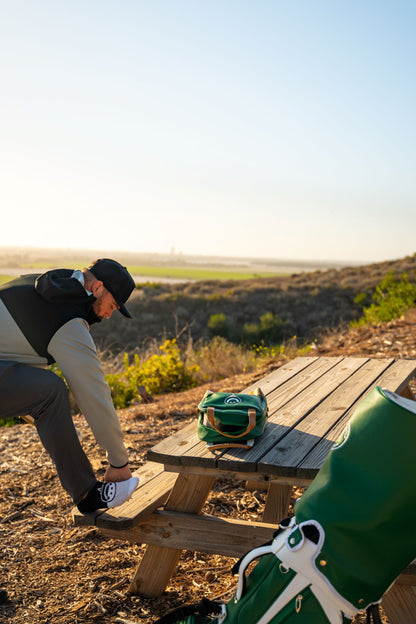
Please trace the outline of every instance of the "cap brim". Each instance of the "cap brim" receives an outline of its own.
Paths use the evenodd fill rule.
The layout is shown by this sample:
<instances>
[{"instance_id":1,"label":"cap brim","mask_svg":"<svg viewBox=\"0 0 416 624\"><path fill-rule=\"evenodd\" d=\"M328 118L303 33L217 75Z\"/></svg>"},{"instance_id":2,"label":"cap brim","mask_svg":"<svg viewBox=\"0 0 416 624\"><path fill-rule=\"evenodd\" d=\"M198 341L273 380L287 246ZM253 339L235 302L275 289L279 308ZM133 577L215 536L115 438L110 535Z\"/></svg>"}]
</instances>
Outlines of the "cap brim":
<instances>
[{"instance_id":1,"label":"cap brim","mask_svg":"<svg viewBox=\"0 0 416 624\"><path fill-rule=\"evenodd\" d=\"M129 311L127 309L123 302L117 302L119 306L119 310L121 314L128 318L133 318Z\"/></svg>"}]
</instances>

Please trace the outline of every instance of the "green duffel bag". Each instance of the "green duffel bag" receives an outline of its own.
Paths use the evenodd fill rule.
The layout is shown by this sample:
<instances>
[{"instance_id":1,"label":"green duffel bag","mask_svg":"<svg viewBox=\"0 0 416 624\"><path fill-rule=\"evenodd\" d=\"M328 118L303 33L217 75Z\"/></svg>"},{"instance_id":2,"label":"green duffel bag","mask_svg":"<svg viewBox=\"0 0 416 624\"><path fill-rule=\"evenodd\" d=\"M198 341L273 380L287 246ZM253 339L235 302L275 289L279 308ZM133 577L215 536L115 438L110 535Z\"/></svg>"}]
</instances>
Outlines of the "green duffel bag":
<instances>
[{"instance_id":1,"label":"green duffel bag","mask_svg":"<svg viewBox=\"0 0 416 624\"><path fill-rule=\"evenodd\" d=\"M250 394L218 392L207 391L198 406L199 415L198 422L198 435L201 440L207 442L208 447L212 450L231 447L250 449L254 442L263 432L267 421L268 413L267 402L262 390L258 388Z\"/></svg>"},{"instance_id":2,"label":"green duffel bag","mask_svg":"<svg viewBox=\"0 0 416 624\"><path fill-rule=\"evenodd\" d=\"M416 402L377 386L361 401L341 436L333 446L316 478L295 505L293 518L282 521L272 541L251 551L237 564L239 578L235 597L227 605L214 605L211 617L207 611L185 611L175 620L175 613L168 614L158 623L204 624L211 622L217 624L347 624L360 611L367 610L367 622L381 623L378 607L383 595L399 575L416 557L416 482L414 475L416 464L414 446L416 438ZM245 578L246 570L258 559L257 564Z\"/></svg>"}]
</instances>

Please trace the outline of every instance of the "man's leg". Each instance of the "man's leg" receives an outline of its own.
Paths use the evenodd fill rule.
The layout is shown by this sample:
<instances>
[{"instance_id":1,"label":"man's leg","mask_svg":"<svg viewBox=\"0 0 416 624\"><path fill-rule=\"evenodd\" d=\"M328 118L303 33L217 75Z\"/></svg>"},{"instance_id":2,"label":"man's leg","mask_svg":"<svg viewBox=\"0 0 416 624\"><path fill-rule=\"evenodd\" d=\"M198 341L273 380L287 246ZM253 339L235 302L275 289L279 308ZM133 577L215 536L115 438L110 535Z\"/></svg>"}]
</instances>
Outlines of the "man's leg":
<instances>
[{"instance_id":1,"label":"man's leg","mask_svg":"<svg viewBox=\"0 0 416 624\"><path fill-rule=\"evenodd\" d=\"M72 420L67 387L62 380L51 371L17 363L0 361L0 418L9 418L28 414L33 416L40 440L53 461L63 488L68 492L75 504L79 503L97 482L92 467L81 446Z\"/></svg>"}]
</instances>

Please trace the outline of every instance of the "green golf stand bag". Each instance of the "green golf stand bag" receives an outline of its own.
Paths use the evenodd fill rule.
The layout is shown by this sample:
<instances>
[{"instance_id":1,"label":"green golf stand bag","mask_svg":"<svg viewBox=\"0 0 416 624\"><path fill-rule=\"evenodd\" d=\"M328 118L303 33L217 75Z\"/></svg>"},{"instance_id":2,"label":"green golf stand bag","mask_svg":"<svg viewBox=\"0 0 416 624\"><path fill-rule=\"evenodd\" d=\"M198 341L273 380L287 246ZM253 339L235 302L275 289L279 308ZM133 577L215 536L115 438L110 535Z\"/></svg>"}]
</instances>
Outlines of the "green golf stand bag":
<instances>
[{"instance_id":1,"label":"green golf stand bag","mask_svg":"<svg viewBox=\"0 0 416 624\"><path fill-rule=\"evenodd\" d=\"M282 520L272 542L248 552L235 566L239 578L235 596L227 605L204 600L195 607L184 607L161 618L158 624L306 624L346 624L360 611L367 610L367 621L380 622L377 606L383 595L401 572L416 556L416 448L416 403L377 386L360 402L343 433L330 452L316 478L295 505L294 518ZM247 566L256 561L256 565L246 577Z\"/></svg>"}]
</instances>

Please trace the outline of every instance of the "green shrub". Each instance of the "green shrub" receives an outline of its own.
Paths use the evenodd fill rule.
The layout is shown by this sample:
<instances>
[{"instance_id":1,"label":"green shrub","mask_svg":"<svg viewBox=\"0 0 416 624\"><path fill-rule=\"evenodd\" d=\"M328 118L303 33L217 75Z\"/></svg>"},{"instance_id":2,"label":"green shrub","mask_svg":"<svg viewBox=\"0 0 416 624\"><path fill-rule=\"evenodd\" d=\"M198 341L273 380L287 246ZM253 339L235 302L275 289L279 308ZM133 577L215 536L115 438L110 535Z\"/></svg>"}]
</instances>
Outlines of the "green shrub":
<instances>
[{"instance_id":1,"label":"green shrub","mask_svg":"<svg viewBox=\"0 0 416 624\"><path fill-rule=\"evenodd\" d=\"M157 394L167 392L172 392L187 389L196 385L196 380L195 375L198 369L196 366L187 367L182 359L180 350L175 339L167 340L159 347L161 354L155 354L149 357L145 362L141 363L137 354L135 357L135 362L133 365L126 367L126 376L137 385L144 385L150 394Z\"/></svg>"},{"instance_id":2,"label":"green shrub","mask_svg":"<svg viewBox=\"0 0 416 624\"><path fill-rule=\"evenodd\" d=\"M136 284L135 288L138 290L143 289L149 288L155 290L159 290L163 288L163 284L159 282L153 282L147 281L147 282Z\"/></svg>"},{"instance_id":3,"label":"green shrub","mask_svg":"<svg viewBox=\"0 0 416 624\"><path fill-rule=\"evenodd\" d=\"M198 369L196 365L188 366L184 363L176 340L166 340L159 348L160 352L152 355L142 363L138 354L134 355L133 363L130 363L128 354L124 354L124 371L120 374L110 374L105 377L111 389L114 404L117 409L126 407L139 396L137 387L143 385L150 394L157 394L184 390L196 386L198 382L196 376Z\"/></svg>"},{"instance_id":4,"label":"green shrub","mask_svg":"<svg viewBox=\"0 0 416 624\"><path fill-rule=\"evenodd\" d=\"M359 319L351 322L350 326L353 328L358 326L369 325L376 325L399 317L409 308L415 305L416 299L416 284L409 282L408 275L404 272L401 277L400 281L395 278L393 270L387 274L376 288L372 296L373 303L369 307L365 307L363 316Z\"/></svg>"},{"instance_id":5,"label":"green shrub","mask_svg":"<svg viewBox=\"0 0 416 624\"><path fill-rule=\"evenodd\" d=\"M267 312L260 316L259 323L248 323L244 324L242 334L242 339L245 344L250 344L255 345L265 343L269 344L278 343L282 341L284 333L284 329L288 323L277 315L271 312Z\"/></svg>"},{"instance_id":6,"label":"green shrub","mask_svg":"<svg viewBox=\"0 0 416 624\"><path fill-rule=\"evenodd\" d=\"M368 294L364 292L360 292L355 296L353 300L354 304L358 305L362 307L367 303L368 298Z\"/></svg>"},{"instance_id":7,"label":"green shrub","mask_svg":"<svg viewBox=\"0 0 416 624\"><path fill-rule=\"evenodd\" d=\"M210 332L213 336L220 336L225 338L229 338L231 333L231 328L226 315L222 313L212 314L209 318L207 325Z\"/></svg>"},{"instance_id":8,"label":"green shrub","mask_svg":"<svg viewBox=\"0 0 416 624\"><path fill-rule=\"evenodd\" d=\"M269 361L276 360L274 361L289 360L299 356L306 356L310 354L312 349L311 344L306 344L299 346L297 336L293 336L292 338L281 344L277 344L269 346L263 344L253 347L254 360L256 364L260 366Z\"/></svg>"},{"instance_id":9,"label":"green shrub","mask_svg":"<svg viewBox=\"0 0 416 624\"><path fill-rule=\"evenodd\" d=\"M250 344L254 345L258 342L261 342L260 335L259 325L255 323L245 323L243 327L242 334L242 339L245 344Z\"/></svg>"},{"instance_id":10,"label":"green shrub","mask_svg":"<svg viewBox=\"0 0 416 624\"><path fill-rule=\"evenodd\" d=\"M121 409L126 407L131 404L131 402L137 398L137 387L126 377L122 374L113 374L106 375L106 381L110 387L114 406L117 409Z\"/></svg>"}]
</instances>

